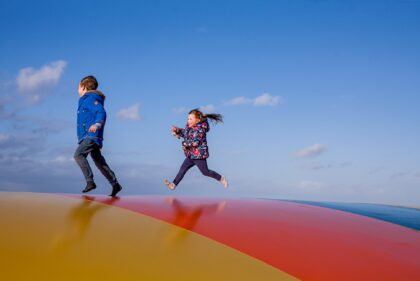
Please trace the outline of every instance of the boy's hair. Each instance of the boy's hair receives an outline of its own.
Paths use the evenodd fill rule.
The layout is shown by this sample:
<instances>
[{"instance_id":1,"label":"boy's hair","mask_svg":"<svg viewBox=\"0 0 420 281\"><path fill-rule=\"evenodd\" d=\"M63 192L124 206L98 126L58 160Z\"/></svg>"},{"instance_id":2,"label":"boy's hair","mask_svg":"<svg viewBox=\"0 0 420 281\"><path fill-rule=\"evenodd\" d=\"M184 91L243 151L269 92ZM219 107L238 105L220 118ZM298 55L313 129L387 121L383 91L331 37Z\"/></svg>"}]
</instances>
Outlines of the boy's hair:
<instances>
[{"instance_id":1,"label":"boy's hair","mask_svg":"<svg viewBox=\"0 0 420 281\"><path fill-rule=\"evenodd\" d=\"M96 90L98 86L98 84L97 80L94 76L90 75L85 77L81 80L80 85L85 88L87 89L85 90Z\"/></svg>"},{"instance_id":2,"label":"boy's hair","mask_svg":"<svg viewBox=\"0 0 420 281\"><path fill-rule=\"evenodd\" d=\"M207 118L209 118L216 123L223 122L223 116L220 114L213 113L211 114L204 114L198 109L194 109L190 111L189 114L194 114L196 118L200 120L201 121Z\"/></svg>"}]
</instances>

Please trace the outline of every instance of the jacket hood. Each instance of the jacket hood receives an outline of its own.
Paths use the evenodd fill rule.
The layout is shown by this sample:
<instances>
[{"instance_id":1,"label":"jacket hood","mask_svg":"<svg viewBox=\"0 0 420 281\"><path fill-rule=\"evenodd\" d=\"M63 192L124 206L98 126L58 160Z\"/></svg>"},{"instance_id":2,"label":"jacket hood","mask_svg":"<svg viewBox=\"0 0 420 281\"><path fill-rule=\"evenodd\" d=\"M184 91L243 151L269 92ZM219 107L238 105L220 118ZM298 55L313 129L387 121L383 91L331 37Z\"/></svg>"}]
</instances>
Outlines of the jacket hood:
<instances>
[{"instance_id":1,"label":"jacket hood","mask_svg":"<svg viewBox=\"0 0 420 281\"><path fill-rule=\"evenodd\" d=\"M90 96L96 96L97 99L102 101L102 103L105 99L106 97L101 91L95 90L93 90L86 93L87 94L93 94Z\"/></svg>"},{"instance_id":2,"label":"jacket hood","mask_svg":"<svg viewBox=\"0 0 420 281\"><path fill-rule=\"evenodd\" d=\"M93 93L98 95L102 97L104 100L105 98L105 97L104 93L98 90L91 90L93 91L89 91L89 93Z\"/></svg>"},{"instance_id":3,"label":"jacket hood","mask_svg":"<svg viewBox=\"0 0 420 281\"><path fill-rule=\"evenodd\" d=\"M195 126L200 128L204 129L206 133L210 130L209 123L208 124L208 119L206 118L196 124Z\"/></svg>"}]
</instances>

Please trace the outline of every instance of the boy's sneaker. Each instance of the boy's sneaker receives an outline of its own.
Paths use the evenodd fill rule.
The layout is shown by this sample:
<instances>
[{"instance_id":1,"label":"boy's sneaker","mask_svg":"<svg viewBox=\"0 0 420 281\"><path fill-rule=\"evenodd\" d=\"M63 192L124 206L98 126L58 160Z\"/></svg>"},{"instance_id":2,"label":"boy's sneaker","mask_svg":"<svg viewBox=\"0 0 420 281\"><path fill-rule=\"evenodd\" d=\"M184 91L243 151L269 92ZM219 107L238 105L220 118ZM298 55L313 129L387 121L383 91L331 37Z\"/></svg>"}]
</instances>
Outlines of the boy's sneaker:
<instances>
[{"instance_id":1,"label":"boy's sneaker","mask_svg":"<svg viewBox=\"0 0 420 281\"><path fill-rule=\"evenodd\" d=\"M89 181L84 189L84 190L81 191L84 193L86 193L96 188L96 184L92 181Z\"/></svg>"},{"instance_id":2,"label":"boy's sneaker","mask_svg":"<svg viewBox=\"0 0 420 281\"><path fill-rule=\"evenodd\" d=\"M174 183L169 181L165 179L164 182L165 185L171 190L175 190L176 186Z\"/></svg>"},{"instance_id":3,"label":"boy's sneaker","mask_svg":"<svg viewBox=\"0 0 420 281\"><path fill-rule=\"evenodd\" d=\"M122 190L122 186L117 182L113 184L112 185L112 192L109 196L113 197L117 196L115 195Z\"/></svg>"},{"instance_id":4,"label":"boy's sneaker","mask_svg":"<svg viewBox=\"0 0 420 281\"><path fill-rule=\"evenodd\" d=\"M221 183L224 187L225 188L227 188L229 184L228 183L227 179L223 176L222 176L220 181Z\"/></svg>"}]
</instances>

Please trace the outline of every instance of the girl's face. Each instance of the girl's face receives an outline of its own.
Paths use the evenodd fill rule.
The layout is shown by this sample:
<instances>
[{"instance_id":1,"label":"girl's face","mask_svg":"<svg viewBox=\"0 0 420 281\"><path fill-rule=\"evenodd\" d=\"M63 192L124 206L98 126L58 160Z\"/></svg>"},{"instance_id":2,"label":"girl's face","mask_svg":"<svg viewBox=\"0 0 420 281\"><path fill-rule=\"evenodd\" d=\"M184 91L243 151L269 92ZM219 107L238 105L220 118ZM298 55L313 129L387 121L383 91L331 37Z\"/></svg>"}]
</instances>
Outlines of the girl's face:
<instances>
[{"instance_id":1,"label":"girl's face","mask_svg":"<svg viewBox=\"0 0 420 281\"><path fill-rule=\"evenodd\" d=\"M193 127L195 124L199 122L199 119L193 114L189 114L188 117L187 123L189 128Z\"/></svg>"}]
</instances>

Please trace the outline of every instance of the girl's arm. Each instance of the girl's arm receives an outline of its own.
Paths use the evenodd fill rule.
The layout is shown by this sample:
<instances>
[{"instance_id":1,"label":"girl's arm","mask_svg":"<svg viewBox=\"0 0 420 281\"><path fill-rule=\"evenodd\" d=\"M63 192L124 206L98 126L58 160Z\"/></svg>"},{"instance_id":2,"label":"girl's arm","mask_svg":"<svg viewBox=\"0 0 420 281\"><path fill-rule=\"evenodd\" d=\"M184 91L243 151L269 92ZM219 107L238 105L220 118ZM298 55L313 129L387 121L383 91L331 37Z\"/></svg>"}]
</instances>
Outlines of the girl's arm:
<instances>
[{"instance_id":1,"label":"girl's arm","mask_svg":"<svg viewBox=\"0 0 420 281\"><path fill-rule=\"evenodd\" d=\"M174 136L178 138L183 137L184 137L184 131L185 131L184 129L173 126L172 128L172 132Z\"/></svg>"}]
</instances>

